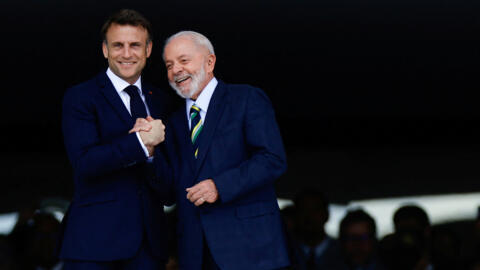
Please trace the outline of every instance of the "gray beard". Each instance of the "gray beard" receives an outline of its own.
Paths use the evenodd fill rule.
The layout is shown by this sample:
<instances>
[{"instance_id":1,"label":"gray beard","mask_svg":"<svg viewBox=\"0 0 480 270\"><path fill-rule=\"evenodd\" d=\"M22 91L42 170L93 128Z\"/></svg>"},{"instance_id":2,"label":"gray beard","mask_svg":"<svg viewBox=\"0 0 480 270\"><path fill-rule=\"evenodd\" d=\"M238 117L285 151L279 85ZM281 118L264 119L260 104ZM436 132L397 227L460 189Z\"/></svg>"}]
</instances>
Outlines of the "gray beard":
<instances>
[{"instance_id":1,"label":"gray beard","mask_svg":"<svg viewBox=\"0 0 480 270\"><path fill-rule=\"evenodd\" d=\"M204 67L202 66L198 73L194 74L187 74L191 76L191 78L190 89L188 93L184 94L182 93L181 88L176 85L175 82L175 77L173 81L169 82L170 86L175 90L177 94L183 98L188 99L189 99L196 93L200 90L199 87L201 82L203 82L206 78L206 73Z\"/></svg>"}]
</instances>

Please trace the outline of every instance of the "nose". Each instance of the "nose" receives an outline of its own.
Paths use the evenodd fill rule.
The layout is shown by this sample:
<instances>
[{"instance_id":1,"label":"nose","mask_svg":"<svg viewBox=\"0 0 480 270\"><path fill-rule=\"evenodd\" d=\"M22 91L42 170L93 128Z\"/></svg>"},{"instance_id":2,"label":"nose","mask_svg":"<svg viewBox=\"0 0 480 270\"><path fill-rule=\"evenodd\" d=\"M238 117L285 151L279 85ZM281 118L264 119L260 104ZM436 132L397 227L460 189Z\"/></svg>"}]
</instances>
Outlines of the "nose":
<instances>
[{"instance_id":1,"label":"nose","mask_svg":"<svg viewBox=\"0 0 480 270\"><path fill-rule=\"evenodd\" d=\"M129 46L124 46L123 53L122 51L122 56L125 58L129 58L131 56L131 52Z\"/></svg>"},{"instance_id":2,"label":"nose","mask_svg":"<svg viewBox=\"0 0 480 270\"><path fill-rule=\"evenodd\" d=\"M180 66L182 65L173 65L172 70L173 74L177 74L179 73L184 69Z\"/></svg>"}]
</instances>

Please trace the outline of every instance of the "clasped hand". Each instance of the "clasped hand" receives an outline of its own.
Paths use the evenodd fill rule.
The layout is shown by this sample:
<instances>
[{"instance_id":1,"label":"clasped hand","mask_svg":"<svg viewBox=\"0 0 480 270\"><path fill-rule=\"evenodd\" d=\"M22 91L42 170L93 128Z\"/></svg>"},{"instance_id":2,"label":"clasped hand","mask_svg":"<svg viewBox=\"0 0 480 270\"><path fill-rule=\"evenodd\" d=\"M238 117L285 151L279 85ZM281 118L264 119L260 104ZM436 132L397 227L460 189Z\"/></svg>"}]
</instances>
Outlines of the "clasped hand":
<instances>
[{"instance_id":1,"label":"clasped hand","mask_svg":"<svg viewBox=\"0 0 480 270\"><path fill-rule=\"evenodd\" d=\"M165 127L160 119L154 119L148 115L146 119L142 118L138 118L133 128L128 132L130 133L139 132L140 137L142 141L147 148L150 156L153 156L154 147L165 140Z\"/></svg>"},{"instance_id":2,"label":"clasped hand","mask_svg":"<svg viewBox=\"0 0 480 270\"><path fill-rule=\"evenodd\" d=\"M150 115L146 119L138 118L133 128L128 133L139 132L141 138L148 150L151 156L153 154L153 150L155 146L164 141L165 135L165 127L160 119L156 119L158 120L153 119ZM206 179L189 188L186 189L187 193L187 198L198 207L206 202L209 203L214 203L218 198L218 191L214 182L212 179Z\"/></svg>"}]
</instances>

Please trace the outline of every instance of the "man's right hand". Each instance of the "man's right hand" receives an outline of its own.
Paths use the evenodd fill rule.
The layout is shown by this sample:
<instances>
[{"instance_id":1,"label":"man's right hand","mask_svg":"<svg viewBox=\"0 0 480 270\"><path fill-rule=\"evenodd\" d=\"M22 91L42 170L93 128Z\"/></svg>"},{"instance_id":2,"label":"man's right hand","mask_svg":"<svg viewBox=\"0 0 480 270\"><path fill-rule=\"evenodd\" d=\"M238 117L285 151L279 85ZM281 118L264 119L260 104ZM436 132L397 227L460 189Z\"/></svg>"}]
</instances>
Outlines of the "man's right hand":
<instances>
[{"instance_id":1,"label":"man's right hand","mask_svg":"<svg viewBox=\"0 0 480 270\"><path fill-rule=\"evenodd\" d=\"M153 154L154 147L160 143L164 141L165 131L165 127L160 119L155 120L150 115L145 119L139 118L136 122L134 127L128 133L138 132L143 143L146 146L150 156Z\"/></svg>"},{"instance_id":2,"label":"man's right hand","mask_svg":"<svg viewBox=\"0 0 480 270\"><path fill-rule=\"evenodd\" d=\"M129 134L132 133L142 131L150 131L152 127L149 122L154 121L154 120L151 116L147 116L147 118L146 119L142 118L137 118L134 126L130 131L129 129Z\"/></svg>"},{"instance_id":3,"label":"man's right hand","mask_svg":"<svg viewBox=\"0 0 480 270\"><path fill-rule=\"evenodd\" d=\"M139 131L140 136L143 142L147 148L150 147L154 147L165 140L165 127L160 119L156 119L158 120L153 120L148 123L152 126L151 127L150 131Z\"/></svg>"}]
</instances>

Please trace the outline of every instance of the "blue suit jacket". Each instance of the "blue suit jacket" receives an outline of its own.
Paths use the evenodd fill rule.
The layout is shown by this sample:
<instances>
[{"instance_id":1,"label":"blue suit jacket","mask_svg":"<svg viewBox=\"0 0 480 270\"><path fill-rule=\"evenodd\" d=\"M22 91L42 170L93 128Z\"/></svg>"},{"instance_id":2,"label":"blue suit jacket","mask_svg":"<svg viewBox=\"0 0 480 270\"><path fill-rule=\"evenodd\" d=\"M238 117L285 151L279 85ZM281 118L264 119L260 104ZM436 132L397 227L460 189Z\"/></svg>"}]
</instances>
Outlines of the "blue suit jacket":
<instances>
[{"instance_id":1,"label":"blue suit jacket","mask_svg":"<svg viewBox=\"0 0 480 270\"><path fill-rule=\"evenodd\" d=\"M274 189L274 181L286 170L286 159L282 141L270 101L262 90L246 85L230 85L219 81L210 102L203 129L200 136L198 160L194 159L192 143L190 139L185 107L173 114L166 129L166 144L170 167L162 166L160 158L156 160L161 174L168 174L168 168L173 168L173 183L178 212L178 246L180 269L201 269L204 240L206 241L217 264L222 269L275 269L289 265L285 235ZM221 198L216 203L197 207L187 200L185 189L207 178L213 178Z\"/></svg>"},{"instance_id":2,"label":"blue suit jacket","mask_svg":"<svg viewBox=\"0 0 480 270\"><path fill-rule=\"evenodd\" d=\"M165 221L162 198L152 193L151 182L154 174L148 172L151 165L146 163L146 156L135 134L127 134L134 125L134 121L105 73L101 72L97 77L69 89L64 96L62 122L65 146L74 171L74 192L73 199L64 220L64 229L59 258L94 261L108 261L132 257L137 253L145 234L154 254L162 260L166 260L166 248ZM155 118L165 119L167 115L167 96L161 91L143 82L142 86L151 115Z\"/></svg>"}]
</instances>

